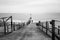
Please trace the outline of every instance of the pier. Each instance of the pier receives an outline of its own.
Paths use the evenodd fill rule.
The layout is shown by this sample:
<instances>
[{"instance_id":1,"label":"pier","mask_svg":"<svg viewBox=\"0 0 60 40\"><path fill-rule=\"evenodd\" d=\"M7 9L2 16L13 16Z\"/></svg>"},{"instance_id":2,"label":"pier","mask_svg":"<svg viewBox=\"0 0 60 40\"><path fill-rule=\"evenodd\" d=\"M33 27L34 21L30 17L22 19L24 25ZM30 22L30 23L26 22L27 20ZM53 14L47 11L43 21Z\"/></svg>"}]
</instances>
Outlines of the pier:
<instances>
[{"instance_id":1,"label":"pier","mask_svg":"<svg viewBox=\"0 0 60 40\"><path fill-rule=\"evenodd\" d=\"M30 23L27 27L27 24L24 29L22 29L15 31L12 33L2 38L0 38L0 40L50 40L52 39L45 34L44 35L44 31L43 33L42 31L37 29L37 27L35 23Z\"/></svg>"}]
</instances>

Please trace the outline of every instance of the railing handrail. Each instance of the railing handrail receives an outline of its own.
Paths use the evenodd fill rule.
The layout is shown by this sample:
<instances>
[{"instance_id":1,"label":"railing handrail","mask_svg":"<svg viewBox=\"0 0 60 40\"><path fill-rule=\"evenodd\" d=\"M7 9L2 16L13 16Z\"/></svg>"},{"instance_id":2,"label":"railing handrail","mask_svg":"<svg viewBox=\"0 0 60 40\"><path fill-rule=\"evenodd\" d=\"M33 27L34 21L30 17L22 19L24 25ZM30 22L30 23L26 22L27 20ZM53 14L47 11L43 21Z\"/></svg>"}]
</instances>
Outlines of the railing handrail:
<instances>
[{"instance_id":1,"label":"railing handrail","mask_svg":"<svg viewBox=\"0 0 60 40\"><path fill-rule=\"evenodd\" d=\"M55 29L60 30L60 28L55 27L55 21L58 21L57 20L53 20L49 22L52 22L51 26L52 25L53 25L52 28L49 28L48 26L48 28L42 25L42 31L44 27L46 30L46 31L50 31L48 32L52 33L52 40L55 40L55 36L58 40L60 40L60 37L55 33ZM45 23L44 21L43 23ZM47 32L45 33L47 34ZM53 22L54 22L54 23L53 24ZM48 25L48 24L47 23L47 25ZM51 29L53 30L50 30ZM54 33L53 34L53 32L54 32Z\"/></svg>"}]
</instances>

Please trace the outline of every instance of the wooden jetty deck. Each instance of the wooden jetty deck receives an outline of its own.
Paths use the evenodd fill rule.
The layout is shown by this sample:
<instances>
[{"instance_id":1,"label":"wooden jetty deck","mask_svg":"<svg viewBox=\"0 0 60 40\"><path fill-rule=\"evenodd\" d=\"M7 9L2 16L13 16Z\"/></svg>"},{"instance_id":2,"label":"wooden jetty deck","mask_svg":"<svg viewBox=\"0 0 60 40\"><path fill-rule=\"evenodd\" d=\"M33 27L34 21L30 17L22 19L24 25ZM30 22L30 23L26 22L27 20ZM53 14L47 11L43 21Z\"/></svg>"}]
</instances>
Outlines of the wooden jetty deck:
<instances>
[{"instance_id":1,"label":"wooden jetty deck","mask_svg":"<svg viewBox=\"0 0 60 40\"><path fill-rule=\"evenodd\" d=\"M40 30L41 31L38 30L36 24L34 23L29 24L27 27L26 25L24 29L22 29L15 31L12 33L1 38L0 39L1 40L51 40L51 38L49 37Z\"/></svg>"}]
</instances>

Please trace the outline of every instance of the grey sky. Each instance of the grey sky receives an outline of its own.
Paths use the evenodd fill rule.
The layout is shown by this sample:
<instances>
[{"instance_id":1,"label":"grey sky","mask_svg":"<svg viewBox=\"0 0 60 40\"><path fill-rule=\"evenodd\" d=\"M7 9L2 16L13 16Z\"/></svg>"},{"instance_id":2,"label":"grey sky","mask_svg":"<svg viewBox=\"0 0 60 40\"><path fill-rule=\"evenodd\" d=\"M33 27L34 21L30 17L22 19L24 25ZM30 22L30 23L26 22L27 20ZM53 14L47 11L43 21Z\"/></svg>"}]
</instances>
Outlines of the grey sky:
<instances>
[{"instance_id":1,"label":"grey sky","mask_svg":"<svg viewBox=\"0 0 60 40\"><path fill-rule=\"evenodd\" d=\"M10 16L10 15L13 15L14 19L16 19L16 20L25 20L29 18L29 15L30 13L32 14L34 20L44 20L44 19L59 19L58 17L60 17L60 14L59 14L60 13L60 0L0 0L0 16L4 15L3 16ZM10 14L10 13L17 13L17 14ZM6 13L9 13L8 15ZM1 13L3 13L2 15ZM5 13L5 14L4 13ZM57 13L58 13L58 14ZM53 14L54 14L54 15ZM58 16L57 16L58 15Z\"/></svg>"},{"instance_id":2,"label":"grey sky","mask_svg":"<svg viewBox=\"0 0 60 40\"><path fill-rule=\"evenodd\" d=\"M0 13L31 13L29 12L34 13L39 13L52 12L59 12L60 10L60 0L0 0Z\"/></svg>"}]
</instances>

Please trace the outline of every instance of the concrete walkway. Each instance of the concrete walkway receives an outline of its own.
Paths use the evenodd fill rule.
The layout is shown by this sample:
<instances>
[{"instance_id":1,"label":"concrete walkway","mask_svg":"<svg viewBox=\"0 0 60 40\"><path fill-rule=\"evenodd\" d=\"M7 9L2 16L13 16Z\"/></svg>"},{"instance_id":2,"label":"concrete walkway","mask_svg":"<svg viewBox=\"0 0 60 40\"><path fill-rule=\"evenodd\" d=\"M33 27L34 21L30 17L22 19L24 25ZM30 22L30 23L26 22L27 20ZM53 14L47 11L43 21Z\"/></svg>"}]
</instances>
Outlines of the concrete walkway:
<instances>
[{"instance_id":1,"label":"concrete walkway","mask_svg":"<svg viewBox=\"0 0 60 40\"><path fill-rule=\"evenodd\" d=\"M24 26L26 27L22 30L21 29L17 31L16 31L13 33L5 37L1 38L0 39L1 40L51 40L51 38L50 38L43 33L42 31L38 31L37 26L33 23L29 24L28 26Z\"/></svg>"},{"instance_id":2,"label":"concrete walkway","mask_svg":"<svg viewBox=\"0 0 60 40\"><path fill-rule=\"evenodd\" d=\"M37 26L35 24L31 23L30 25L26 27L25 32L22 38L20 37L16 39L19 40L50 40L52 39L47 36L41 31L39 31L37 30Z\"/></svg>"}]
</instances>

